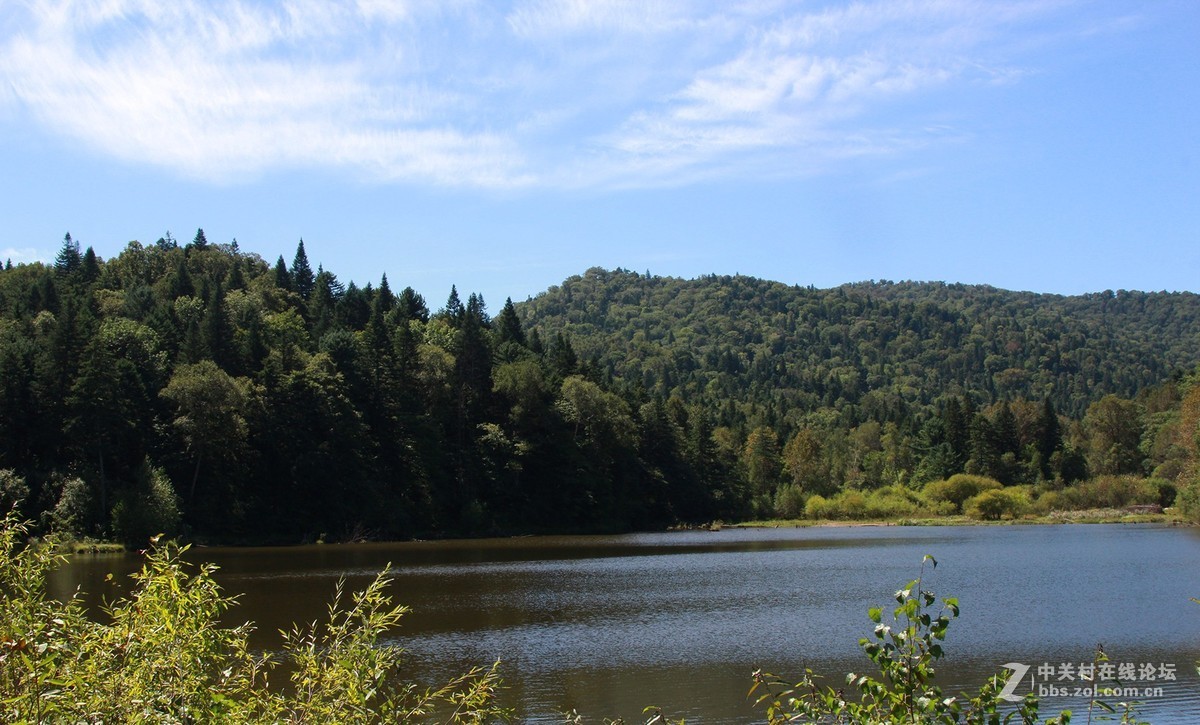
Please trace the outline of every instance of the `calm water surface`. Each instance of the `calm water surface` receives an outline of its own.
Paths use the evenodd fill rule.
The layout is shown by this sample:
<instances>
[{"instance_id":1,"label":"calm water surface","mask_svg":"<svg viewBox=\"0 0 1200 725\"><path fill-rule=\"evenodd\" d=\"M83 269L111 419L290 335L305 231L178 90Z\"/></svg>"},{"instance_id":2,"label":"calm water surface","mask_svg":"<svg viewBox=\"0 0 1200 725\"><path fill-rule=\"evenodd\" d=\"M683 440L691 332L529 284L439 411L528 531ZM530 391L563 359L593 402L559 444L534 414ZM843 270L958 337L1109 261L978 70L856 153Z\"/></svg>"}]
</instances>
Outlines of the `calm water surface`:
<instances>
[{"instance_id":1,"label":"calm water surface","mask_svg":"<svg viewBox=\"0 0 1200 725\"><path fill-rule=\"evenodd\" d=\"M755 668L797 677L807 666L836 684L847 670L869 671L856 642L872 630L865 609L891 603L890 594L917 575L922 556L932 553L940 565L926 576L927 589L959 599L963 615L951 625L939 678L949 693L976 686L1007 662L1027 663L1036 678L1039 665L1090 662L1099 642L1114 662L1174 666L1174 681L1160 675L1130 684L1163 688L1163 695L1145 698L1140 714L1156 723L1200 723L1200 606L1189 600L1200 595L1200 532L1194 529L1139 525L825 528L662 533L604 537L544 537L466 541L239 549L203 548L193 553L222 567L217 577L228 591L244 594L235 617L257 622L256 647L278 647L278 629L322 616L339 576L354 588L365 586L388 561L395 567L395 598L413 609L393 641L407 650L419 675L431 681L501 658L506 700L525 722L556 722L560 712L576 709L596 722L619 715L634 721L644 705L659 705L673 716L707 724L763 721L745 698ZM80 586L94 600L115 593L103 576L132 571L137 558L80 557L56 574L51 587L61 596ZM1044 698L1043 713L1072 708L1078 722L1086 722L1086 697ZM1061 679L1036 679L1063 688L1084 686L1078 679Z\"/></svg>"}]
</instances>

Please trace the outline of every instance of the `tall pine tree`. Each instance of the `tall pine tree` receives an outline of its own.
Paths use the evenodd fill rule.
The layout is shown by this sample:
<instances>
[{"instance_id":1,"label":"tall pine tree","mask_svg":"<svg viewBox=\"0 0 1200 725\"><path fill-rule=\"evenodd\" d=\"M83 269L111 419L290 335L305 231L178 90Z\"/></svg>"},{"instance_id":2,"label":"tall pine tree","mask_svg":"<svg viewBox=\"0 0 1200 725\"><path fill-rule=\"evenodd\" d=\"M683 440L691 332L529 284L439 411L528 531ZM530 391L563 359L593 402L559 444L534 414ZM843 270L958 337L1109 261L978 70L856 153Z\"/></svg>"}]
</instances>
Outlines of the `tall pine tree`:
<instances>
[{"instance_id":1,"label":"tall pine tree","mask_svg":"<svg viewBox=\"0 0 1200 725\"><path fill-rule=\"evenodd\" d=\"M289 291L293 290L293 285L292 276L288 269L284 258L280 254L274 267L274 282L276 287L280 289Z\"/></svg>"},{"instance_id":2,"label":"tall pine tree","mask_svg":"<svg viewBox=\"0 0 1200 725\"><path fill-rule=\"evenodd\" d=\"M198 228L195 236L190 246L197 251L202 251L208 249L209 244L203 229L202 228Z\"/></svg>"},{"instance_id":3,"label":"tall pine tree","mask_svg":"<svg viewBox=\"0 0 1200 725\"><path fill-rule=\"evenodd\" d=\"M292 289L300 295L302 299L307 301L311 295L314 287L315 279L314 274L307 257L303 240L300 239L291 269Z\"/></svg>"},{"instance_id":4,"label":"tall pine tree","mask_svg":"<svg viewBox=\"0 0 1200 725\"><path fill-rule=\"evenodd\" d=\"M62 246L55 260L55 268L62 275L69 275L79 270L82 265L82 257L79 243L73 239L69 231L64 238Z\"/></svg>"}]
</instances>

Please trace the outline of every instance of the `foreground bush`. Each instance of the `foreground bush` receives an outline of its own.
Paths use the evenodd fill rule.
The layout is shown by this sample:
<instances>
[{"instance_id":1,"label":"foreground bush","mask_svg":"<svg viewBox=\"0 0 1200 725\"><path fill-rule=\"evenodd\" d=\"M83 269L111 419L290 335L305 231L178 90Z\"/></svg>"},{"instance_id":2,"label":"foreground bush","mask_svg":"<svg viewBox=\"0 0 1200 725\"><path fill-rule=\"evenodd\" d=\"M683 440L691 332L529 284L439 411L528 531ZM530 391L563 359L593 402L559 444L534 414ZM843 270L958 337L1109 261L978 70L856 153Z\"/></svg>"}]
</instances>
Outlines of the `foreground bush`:
<instances>
[{"instance_id":1,"label":"foreground bush","mask_svg":"<svg viewBox=\"0 0 1200 725\"><path fill-rule=\"evenodd\" d=\"M247 643L251 625L228 628L218 620L235 602L216 585L211 564L193 568L180 558L184 550L168 544L150 549L131 596L109 607L110 624L89 621L77 600L62 603L45 594L45 574L62 559L45 548L24 545L28 530L10 514L0 528L0 723L358 723L427 722L479 723L508 720L508 713L496 706L497 668L475 669L436 688L422 688L397 676L403 651L381 644L381 635L394 628L407 609L394 604L385 591L390 582L385 569L368 588L345 599L340 584L326 623L287 632L281 660L290 672L286 688L268 686L276 661L252 654Z\"/></svg>"},{"instance_id":2,"label":"foreground bush","mask_svg":"<svg viewBox=\"0 0 1200 725\"><path fill-rule=\"evenodd\" d=\"M944 655L942 644L951 623L960 613L955 598L943 598L939 608L934 594L924 588L924 565L938 566L932 556L925 555L918 578L893 594L897 605L887 620L882 608L871 608L867 614L874 626L872 636L859 639L859 645L878 671L877 675L850 672L844 677L845 687L822 686L810 669L797 683L757 670L748 697L755 697L754 706L764 708L768 725L831 723L861 725L1069 725L1073 716L1070 709L1043 720L1039 714L1040 700L1033 691L1021 698L1008 685L1013 672L991 676L975 693L947 696L935 682L935 666ZM1139 718L1137 701L1111 703L1092 698L1087 704L1086 721L1114 721L1129 725L1149 725ZM686 725L685 720L672 720L659 707L646 707L644 725ZM566 716L566 725L580 725L582 718L573 712ZM1102 649L1097 649L1095 667L1109 661ZM1119 684L1119 680L1101 676L1094 684ZM622 725L623 720L604 720L611 725Z\"/></svg>"},{"instance_id":3,"label":"foreground bush","mask_svg":"<svg viewBox=\"0 0 1200 725\"><path fill-rule=\"evenodd\" d=\"M945 598L937 611L935 594L923 589L923 575L895 593L896 606L888 623L879 607L868 611L874 626L873 637L860 639L860 645L878 671L878 676L849 673L844 680L859 696L848 696L843 689L819 685L811 670L795 685L769 673L755 672L751 695L757 695L756 704L766 707L767 721L773 725L796 722L877 723L1027 723L1040 723L1038 698L1031 693L1014 706L1000 698L1005 678L993 675L975 695L946 696L934 682L935 665L944 655L941 643L951 622L959 613L957 599ZM1071 712L1045 720L1045 725L1069 724ZM926 556L924 561L936 566L934 558Z\"/></svg>"}]
</instances>

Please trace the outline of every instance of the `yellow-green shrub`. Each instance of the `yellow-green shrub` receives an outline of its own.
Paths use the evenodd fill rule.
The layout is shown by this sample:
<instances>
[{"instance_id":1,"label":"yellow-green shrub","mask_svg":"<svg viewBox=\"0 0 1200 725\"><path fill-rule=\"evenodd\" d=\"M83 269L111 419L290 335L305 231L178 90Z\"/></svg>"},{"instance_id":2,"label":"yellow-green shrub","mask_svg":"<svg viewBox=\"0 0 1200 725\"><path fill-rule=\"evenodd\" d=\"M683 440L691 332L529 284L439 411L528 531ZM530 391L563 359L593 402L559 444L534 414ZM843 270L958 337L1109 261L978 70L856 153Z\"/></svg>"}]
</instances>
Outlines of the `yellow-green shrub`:
<instances>
[{"instance_id":1,"label":"yellow-green shrub","mask_svg":"<svg viewBox=\"0 0 1200 725\"><path fill-rule=\"evenodd\" d=\"M219 621L233 603L215 583L211 564L194 569L183 561L177 546L152 547L130 596L109 608L109 624L88 620L77 601L60 602L45 594L45 574L63 560L47 548L26 545L27 528L10 515L0 525L0 722L258 723L356 722L370 723L423 721L435 714L441 722L478 723L506 719L509 714L496 705L497 667L471 670L435 689L420 689L399 676L401 651L378 643L407 610L386 595L387 571L345 603L339 586L327 624L293 629L286 638L282 659L289 665L290 683L286 693L266 685L273 661L251 654L248 644L249 625L229 628Z\"/></svg>"},{"instance_id":2,"label":"yellow-green shrub","mask_svg":"<svg viewBox=\"0 0 1200 725\"><path fill-rule=\"evenodd\" d=\"M860 491L848 490L840 493L832 499L832 518L852 520L865 518L867 505L866 498Z\"/></svg>"},{"instance_id":3,"label":"yellow-green shrub","mask_svg":"<svg viewBox=\"0 0 1200 725\"><path fill-rule=\"evenodd\" d=\"M1148 479L1130 475L1104 475L1066 487L1062 493L1070 508L1075 509L1104 508L1122 508L1129 505L1158 503L1160 494L1159 488Z\"/></svg>"},{"instance_id":4,"label":"yellow-green shrub","mask_svg":"<svg viewBox=\"0 0 1200 725\"><path fill-rule=\"evenodd\" d=\"M967 500L964 505L965 511L974 518L985 520L999 520L1003 518L1015 518L1021 515L1029 504L1022 492L1003 489L991 489L983 492Z\"/></svg>"},{"instance_id":5,"label":"yellow-green shrub","mask_svg":"<svg viewBox=\"0 0 1200 725\"><path fill-rule=\"evenodd\" d=\"M964 505L967 500L985 491L998 489L1002 488L1002 484L997 480L984 476L965 474L955 474L948 479L940 481L934 481L925 485L922 491L923 496L932 503L950 501L955 507L955 511L959 513L964 512Z\"/></svg>"},{"instance_id":6,"label":"yellow-green shrub","mask_svg":"<svg viewBox=\"0 0 1200 725\"><path fill-rule=\"evenodd\" d=\"M919 510L920 504L918 497L911 491L900 485L892 485L874 491L867 497L865 510L867 518L880 519L887 519L905 516L911 516Z\"/></svg>"},{"instance_id":7,"label":"yellow-green shrub","mask_svg":"<svg viewBox=\"0 0 1200 725\"><path fill-rule=\"evenodd\" d=\"M809 497L805 505L805 517L809 519L824 519L829 518L831 507L829 501L824 497L818 494Z\"/></svg>"},{"instance_id":8,"label":"yellow-green shrub","mask_svg":"<svg viewBox=\"0 0 1200 725\"><path fill-rule=\"evenodd\" d=\"M1068 506L1068 502L1061 492L1057 491L1046 491L1033 501L1032 508L1036 513L1044 515L1057 511L1065 510Z\"/></svg>"}]
</instances>

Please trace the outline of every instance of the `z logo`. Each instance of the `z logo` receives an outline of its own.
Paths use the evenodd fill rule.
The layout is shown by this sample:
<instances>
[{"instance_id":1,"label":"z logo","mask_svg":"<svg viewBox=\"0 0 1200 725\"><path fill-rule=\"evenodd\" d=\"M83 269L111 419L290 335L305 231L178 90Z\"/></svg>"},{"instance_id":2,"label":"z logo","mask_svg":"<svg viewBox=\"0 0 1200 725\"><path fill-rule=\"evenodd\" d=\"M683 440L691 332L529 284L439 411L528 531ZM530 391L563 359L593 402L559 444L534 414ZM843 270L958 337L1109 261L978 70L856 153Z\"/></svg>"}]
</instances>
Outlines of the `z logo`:
<instances>
[{"instance_id":1,"label":"z logo","mask_svg":"<svg viewBox=\"0 0 1200 725\"><path fill-rule=\"evenodd\" d=\"M1014 694L1014 691L1030 668L1031 666L1019 663L1011 662L1001 665L1005 668L1010 669L1012 673L1005 684L1002 690L998 693L998 697L1003 700L1011 702L1021 702L1024 698Z\"/></svg>"}]
</instances>

